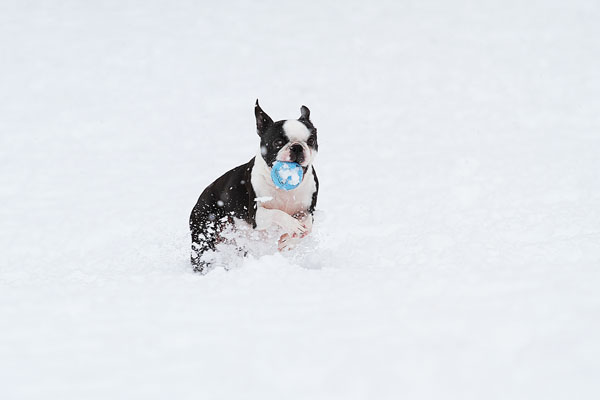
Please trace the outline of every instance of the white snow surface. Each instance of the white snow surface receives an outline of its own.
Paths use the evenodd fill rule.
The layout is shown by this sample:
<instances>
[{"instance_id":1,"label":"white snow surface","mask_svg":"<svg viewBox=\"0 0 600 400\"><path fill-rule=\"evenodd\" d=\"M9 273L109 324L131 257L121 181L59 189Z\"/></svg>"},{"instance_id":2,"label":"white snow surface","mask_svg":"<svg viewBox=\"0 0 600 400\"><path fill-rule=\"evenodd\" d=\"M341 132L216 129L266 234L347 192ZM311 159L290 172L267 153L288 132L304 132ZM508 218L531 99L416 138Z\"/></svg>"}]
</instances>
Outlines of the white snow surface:
<instances>
[{"instance_id":1,"label":"white snow surface","mask_svg":"<svg viewBox=\"0 0 600 400\"><path fill-rule=\"evenodd\" d=\"M600 4L596 1L455 1L297 2L0 1L0 399L160 399L441 399L600 399ZM189 263L188 215L201 191L223 172L252 158L257 142L253 110L255 98L275 120L297 118L304 103L319 131L319 156L315 163L321 185L314 231L295 251L247 257L228 271L219 267L204 276L192 273Z\"/></svg>"}]
</instances>

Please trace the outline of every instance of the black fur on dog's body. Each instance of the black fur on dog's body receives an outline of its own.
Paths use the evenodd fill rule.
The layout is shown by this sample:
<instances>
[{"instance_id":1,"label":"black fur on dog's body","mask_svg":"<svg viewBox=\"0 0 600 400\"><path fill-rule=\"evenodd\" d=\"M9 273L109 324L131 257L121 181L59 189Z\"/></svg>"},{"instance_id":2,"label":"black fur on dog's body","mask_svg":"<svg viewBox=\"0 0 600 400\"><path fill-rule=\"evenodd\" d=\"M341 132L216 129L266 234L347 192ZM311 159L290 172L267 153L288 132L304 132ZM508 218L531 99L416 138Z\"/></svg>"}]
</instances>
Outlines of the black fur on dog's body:
<instances>
[{"instance_id":1,"label":"black fur on dog's body","mask_svg":"<svg viewBox=\"0 0 600 400\"><path fill-rule=\"evenodd\" d=\"M202 257L206 252L215 251L217 244L221 242L220 232L228 225L235 225L235 219L245 221L253 228L257 228L257 209L262 206L256 201L257 197L255 186L262 191L268 190L278 193L270 179L266 180L274 187L265 187L265 183L251 182L257 157L261 157L261 168L270 167L281 157L285 149L290 160L302 164L306 174L310 173L314 181L315 190L310 195L311 199L304 199L304 203L310 206L297 210L310 214L310 223L312 227L312 215L316 207L318 192L318 180L311 162L318 147L316 140L316 130L309 119L310 111L303 105L301 118L297 120L303 124L309 133L308 141L310 145L303 144L295 138L292 144L284 127L285 121L273 122L267 114L261 110L257 100L255 109L258 133L261 138L261 152L248 162L227 172L212 183L203 191L191 213L189 223L192 240L192 252L191 261L195 271L206 272L210 266ZM292 146L292 148L283 149L282 141ZM295 149L293 145L304 147L309 151ZM308 151L311 161L306 161ZM268 204L265 208L272 209Z\"/></svg>"},{"instance_id":2,"label":"black fur on dog's body","mask_svg":"<svg viewBox=\"0 0 600 400\"><path fill-rule=\"evenodd\" d=\"M234 217L245 221L254 226L254 218L256 211L255 195L251 184L250 175L254 162L254 158L247 163L230 170L211 184L203 191L191 213L189 222L192 239L192 249L201 255L210 250L214 251L219 239L219 233L226 224L231 224ZM196 268L196 260L192 257L192 262ZM227 188L224 192L221 188Z\"/></svg>"}]
</instances>

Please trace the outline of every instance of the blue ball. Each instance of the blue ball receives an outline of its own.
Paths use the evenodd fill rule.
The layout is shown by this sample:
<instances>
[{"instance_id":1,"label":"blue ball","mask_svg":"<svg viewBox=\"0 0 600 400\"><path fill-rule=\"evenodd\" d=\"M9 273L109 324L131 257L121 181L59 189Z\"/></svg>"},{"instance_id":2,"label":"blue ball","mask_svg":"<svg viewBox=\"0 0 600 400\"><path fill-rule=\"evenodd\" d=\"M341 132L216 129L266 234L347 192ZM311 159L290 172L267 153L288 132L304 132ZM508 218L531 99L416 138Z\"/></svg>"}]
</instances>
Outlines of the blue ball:
<instances>
[{"instance_id":1,"label":"blue ball","mask_svg":"<svg viewBox=\"0 0 600 400\"><path fill-rule=\"evenodd\" d=\"M290 162L276 161L273 165L271 172L271 176L274 183L277 187L286 190L291 190L297 187L302 182L303 176L303 169L298 163Z\"/></svg>"}]
</instances>

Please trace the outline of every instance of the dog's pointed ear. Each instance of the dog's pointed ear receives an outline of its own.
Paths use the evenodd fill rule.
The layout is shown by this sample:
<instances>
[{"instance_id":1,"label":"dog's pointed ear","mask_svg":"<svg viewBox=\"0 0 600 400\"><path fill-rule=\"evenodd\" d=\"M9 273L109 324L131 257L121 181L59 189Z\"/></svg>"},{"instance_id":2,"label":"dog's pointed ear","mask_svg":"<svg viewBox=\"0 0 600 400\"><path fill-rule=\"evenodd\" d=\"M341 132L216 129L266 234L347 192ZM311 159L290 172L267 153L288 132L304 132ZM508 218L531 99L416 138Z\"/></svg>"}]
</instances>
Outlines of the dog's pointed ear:
<instances>
[{"instance_id":1,"label":"dog's pointed ear","mask_svg":"<svg viewBox=\"0 0 600 400\"><path fill-rule=\"evenodd\" d=\"M259 105L258 98L255 104L255 113L257 129L257 135L262 136L267 129L273 124L273 120L263 111Z\"/></svg>"},{"instance_id":2,"label":"dog's pointed ear","mask_svg":"<svg viewBox=\"0 0 600 400\"><path fill-rule=\"evenodd\" d=\"M302 105L300 111L301 109L301 115L299 119L311 120L310 119L310 111L307 106Z\"/></svg>"}]
</instances>

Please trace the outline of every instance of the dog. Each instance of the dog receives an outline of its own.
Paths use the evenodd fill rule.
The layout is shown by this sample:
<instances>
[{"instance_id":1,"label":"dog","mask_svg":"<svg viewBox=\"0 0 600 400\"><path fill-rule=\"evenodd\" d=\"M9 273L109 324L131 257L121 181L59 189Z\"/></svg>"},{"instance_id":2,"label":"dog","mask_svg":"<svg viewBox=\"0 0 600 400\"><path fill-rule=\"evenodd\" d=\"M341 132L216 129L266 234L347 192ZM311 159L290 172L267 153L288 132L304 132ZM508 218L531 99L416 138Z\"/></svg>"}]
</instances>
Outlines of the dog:
<instances>
[{"instance_id":1,"label":"dog","mask_svg":"<svg viewBox=\"0 0 600 400\"><path fill-rule=\"evenodd\" d=\"M189 221L192 242L191 261L195 272L206 273L212 266L210 254L215 252L217 244L225 241L221 234L225 228L247 223L255 230L264 231L275 225L283 232L278 241L278 251L291 250L300 240L311 232L319 188L319 183L313 164L318 151L317 131L310 119L310 111L304 104L300 110L301 114L298 119L282 120L275 122L261 108L257 99L254 107L257 133L260 139L258 154L248 162L230 170L210 184L201 194L191 213ZM303 178L298 186L292 190L284 190L275 185L271 177L271 170L275 161L294 162L300 165L303 171Z\"/></svg>"}]
</instances>

